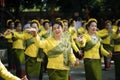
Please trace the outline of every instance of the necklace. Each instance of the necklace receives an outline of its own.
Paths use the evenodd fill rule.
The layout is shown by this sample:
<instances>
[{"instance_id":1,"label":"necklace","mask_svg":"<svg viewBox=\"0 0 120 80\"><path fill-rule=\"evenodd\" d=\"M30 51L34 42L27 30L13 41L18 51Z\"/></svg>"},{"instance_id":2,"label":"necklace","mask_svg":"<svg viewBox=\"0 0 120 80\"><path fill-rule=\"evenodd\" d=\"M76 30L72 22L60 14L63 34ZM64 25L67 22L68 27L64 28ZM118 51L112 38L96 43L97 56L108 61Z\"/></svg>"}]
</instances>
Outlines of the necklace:
<instances>
[{"instance_id":1,"label":"necklace","mask_svg":"<svg viewBox=\"0 0 120 80\"><path fill-rule=\"evenodd\" d=\"M93 35L92 34L91 39L93 43L97 43L98 41L98 39L96 35Z\"/></svg>"}]
</instances>

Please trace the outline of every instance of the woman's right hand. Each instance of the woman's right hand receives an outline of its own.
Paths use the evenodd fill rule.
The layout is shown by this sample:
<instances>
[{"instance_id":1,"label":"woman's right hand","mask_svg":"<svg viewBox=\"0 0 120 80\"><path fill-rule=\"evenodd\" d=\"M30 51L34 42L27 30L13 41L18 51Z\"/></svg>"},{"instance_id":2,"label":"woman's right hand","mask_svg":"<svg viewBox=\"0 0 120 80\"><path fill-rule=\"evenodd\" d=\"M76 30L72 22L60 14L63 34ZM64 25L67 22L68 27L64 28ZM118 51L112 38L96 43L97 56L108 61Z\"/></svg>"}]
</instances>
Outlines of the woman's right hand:
<instances>
[{"instance_id":1,"label":"woman's right hand","mask_svg":"<svg viewBox=\"0 0 120 80\"><path fill-rule=\"evenodd\" d=\"M37 32L35 28L30 28L25 30L28 32L30 32L33 37L36 37L37 36Z\"/></svg>"},{"instance_id":2,"label":"woman's right hand","mask_svg":"<svg viewBox=\"0 0 120 80\"><path fill-rule=\"evenodd\" d=\"M110 58L112 57L112 53L110 51L107 57Z\"/></svg>"},{"instance_id":3,"label":"woman's right hand","mask_svg":"<svg viewBox=\"0 0 120 80\"><path fill-rule=\"evenodd\" d=\"M80 35L76 38L74 39L79 42L81 44L83 44L83 35Z\"/></svg>"}]
</instances>

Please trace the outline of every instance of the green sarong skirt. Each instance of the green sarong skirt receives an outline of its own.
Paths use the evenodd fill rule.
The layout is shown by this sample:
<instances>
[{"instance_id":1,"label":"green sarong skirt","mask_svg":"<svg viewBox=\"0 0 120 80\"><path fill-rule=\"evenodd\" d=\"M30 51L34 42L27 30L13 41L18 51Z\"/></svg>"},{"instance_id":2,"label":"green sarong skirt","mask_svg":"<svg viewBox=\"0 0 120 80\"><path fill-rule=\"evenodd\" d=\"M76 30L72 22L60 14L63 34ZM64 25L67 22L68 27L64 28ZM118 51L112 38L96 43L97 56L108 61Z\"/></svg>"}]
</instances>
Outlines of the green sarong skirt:
<instances>
[{"instance_id":1,"label":"green sarong skirt","mask_svg":"<svg viewBox=\"0 0 120 80\"><path fill-rule=\"evenodd\" d=\"M15 58L14 56L15 61L16 71L16 75L21 78L26 75L25 68L25 60L24 49L16 49L12 50L14 51Z\"/></svg>"},{"instance_id":2,"label":"green sarong skirt","mask_svg":"<svg viewBox=\"0 0 120 80\"><path fill-rule=\"evenodd\" d=\"M61 70L51 69L46 70L48 71L49 80L68 80L68 72L70 71L66 70Z\"/></svg>"},{"instance_id":3,"label":"green sarong skirt","mask_svg":"<svg viewBox=\"0 0 120 80\"><path fill-rule=\"evenodd\" d=\"M99 59L86 59L85 57L84 62L85 72L86 80L102 80L102 71L101 60Z\"/></svg>"},{"instance_id":4,"label":"green sarong skirt","mask_svg":"<svg viewBox=\"0 0 120 80\"><path fill-rule=\"evenodd\" d=\"M114 52L113 57L115 70L115 80L120 80L120 52Z\"/></svg>"},{"instance_id":5,"label":"green sarong skirt","mask_svg":"<svg viewBox=\"0 0 120 80\"><path fill-rule=\"evenodd\" d=\"M41 62L39 62L37 61L37 57L33 58L34 57L30 57L26 55L26 61L25 66L26 64L26 70L27 76L29 80L40 80L40 77L42 73L41 72Z\"/></svg>"}]
</instances>

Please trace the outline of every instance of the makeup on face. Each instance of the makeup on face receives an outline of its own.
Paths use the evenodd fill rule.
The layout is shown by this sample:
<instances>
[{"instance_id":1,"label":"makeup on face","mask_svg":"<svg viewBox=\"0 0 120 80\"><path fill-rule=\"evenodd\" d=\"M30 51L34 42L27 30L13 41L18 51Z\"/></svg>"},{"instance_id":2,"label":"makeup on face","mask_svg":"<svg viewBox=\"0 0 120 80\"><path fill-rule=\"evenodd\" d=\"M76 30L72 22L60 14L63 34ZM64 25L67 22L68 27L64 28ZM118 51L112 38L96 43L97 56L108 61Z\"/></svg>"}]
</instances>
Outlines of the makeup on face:
<instances>
[{"instance_id":1,"label":"makeup on face","mask_svg":"<svg viewBox=\"0 0 120 80\"><path fill-rule=\"evenodd\" d=\"M97 30L97 24L94 22L92 22L89 27L89 31L96 32Z\"/></svg>"}]
</instances>

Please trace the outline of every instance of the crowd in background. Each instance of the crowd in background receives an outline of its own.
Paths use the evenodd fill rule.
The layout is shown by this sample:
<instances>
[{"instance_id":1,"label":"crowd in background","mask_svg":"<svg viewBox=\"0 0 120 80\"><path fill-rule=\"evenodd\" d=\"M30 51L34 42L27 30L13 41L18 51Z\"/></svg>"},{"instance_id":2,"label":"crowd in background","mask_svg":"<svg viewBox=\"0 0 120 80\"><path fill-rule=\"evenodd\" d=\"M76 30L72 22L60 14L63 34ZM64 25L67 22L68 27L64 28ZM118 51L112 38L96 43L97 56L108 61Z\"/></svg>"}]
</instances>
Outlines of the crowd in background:
<instances>
[{"instance_id":1,"label":"crowd in background","mask_svg":"<svg viewBox=\"0 0 120 80\"><path fill-rule=\"evenodd\" d=\"M6 21L7 27L6 31L3 32L5 33L0 33L0 38L4 38L8 41L7 45L8 63L8 69L9 71L14 70L16 71L16 76L20 78L24 77L26 75L28 79L29 80L42 80L44 72L48 72L49 80L69 80L69 71L71 66L78 66L79 64L79 60L83 60L84 62L85 74L86 80L102 80L102 75L101 58L104 57L104 63L105 65L103 69L104 70L108 71L110 69L111 59L115 60L114 61L115 69L115 80L119 80L120 70L119 65L120 67L120 39L120 19L116 20L116 21L113 25L113 22L109 20L104 21L102 25L103 29L99 29L99 26L97 26L98 22L95 18L91 18L88 20L83 20L80 18L76 19L78 20L71 19L67 19L56 18L56 19L51 21L47 19L36 20L36 19L29 21L25 24L22 24L20 20L17 19L15 20L10 19Z\"/></svg>"}]
</instances>

